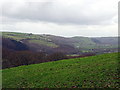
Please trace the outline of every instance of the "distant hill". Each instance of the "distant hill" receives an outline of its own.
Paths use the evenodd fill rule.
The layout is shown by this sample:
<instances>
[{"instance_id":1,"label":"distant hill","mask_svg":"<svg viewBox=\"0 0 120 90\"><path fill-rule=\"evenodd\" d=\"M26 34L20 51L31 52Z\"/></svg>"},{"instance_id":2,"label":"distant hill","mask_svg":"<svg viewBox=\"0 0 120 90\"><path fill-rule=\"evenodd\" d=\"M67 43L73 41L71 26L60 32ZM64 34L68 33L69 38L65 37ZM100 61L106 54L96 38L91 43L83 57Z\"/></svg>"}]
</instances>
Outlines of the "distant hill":
<instances>
[{"instance_id":1,"label":"distant hill","mask_svg":"<svg viewBox=\"0 0 120 90\"><path fill-rule=\"evenodd\" d=\"M2 38L2 48L10 49L15 50L21 51L24 50L28 50L30 48L28 48L26 44L25 46L25 44L15 40L7 38Z\"/></svg>"},{"instance_id":2,"label":"distant hill","mask_svg":"<svg viewBox=\"0 0 120 90\"><path fill-rule=\"evenodd\" d=\"M8 32L3 32L2 35L2 37L7 39L16 40L16 42L22 44L26 45L29 49L29 50L37 52L42 52L40 51L48 53L61 52L68 54L79 54L91 52L99 53L112 52L116 52L118 48L118 37L103 37L99 38L99 37L94 38L82 37L73 37L69 38L57 36L44 34L38 35L39 34L25 33ZM4 43L8 43L8 41L5 41L3 40ZM4 44L3 46L5 46Z\"/></svg>"},{"instance_id":3,"label":"distant hill","mask_svg":"<svg viewBox=\"0 0 120 90\"><path fill-rule=\"evenodd\" d=\"M23 66L7 69L2 70L2 79L3 77L2 86L4 88L120 88L119 84L118 65L118 61L116 61L120 59L120 57L118 57L118 53L112 53L108 54L98 55L95 56L80 58L69 59L57 61L50 62L46 63L29 65L27 66Z\"/></svg>"}]
</instances>

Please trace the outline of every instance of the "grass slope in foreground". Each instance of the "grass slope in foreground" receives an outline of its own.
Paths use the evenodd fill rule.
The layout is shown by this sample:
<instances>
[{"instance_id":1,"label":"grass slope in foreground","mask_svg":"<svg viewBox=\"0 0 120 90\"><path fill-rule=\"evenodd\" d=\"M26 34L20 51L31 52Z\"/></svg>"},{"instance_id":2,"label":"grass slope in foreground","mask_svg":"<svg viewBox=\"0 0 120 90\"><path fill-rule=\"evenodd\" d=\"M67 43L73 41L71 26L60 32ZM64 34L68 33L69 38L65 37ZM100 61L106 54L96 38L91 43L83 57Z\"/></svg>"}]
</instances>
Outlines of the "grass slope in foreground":
<instances>
[{"instance_id":1,"label":"grass slope in foreground","mask_svg":"<svg viewBox=\"0 0 120 90\"><path fill-rule=\"evenodd\" d=\"M46 88L44 87L51 88L65 88L63 87L72 88L81 88L100 87L104 87L119 88L118 79L118 77L119 79L117 70L118 68L118 53L112 53L110 54L106 54L88 57L72 59L57 61L45 63L29 65L27 66L22 66L14 68L7 69L3 70L3 88Z\"/></svg>"}]
</instances>

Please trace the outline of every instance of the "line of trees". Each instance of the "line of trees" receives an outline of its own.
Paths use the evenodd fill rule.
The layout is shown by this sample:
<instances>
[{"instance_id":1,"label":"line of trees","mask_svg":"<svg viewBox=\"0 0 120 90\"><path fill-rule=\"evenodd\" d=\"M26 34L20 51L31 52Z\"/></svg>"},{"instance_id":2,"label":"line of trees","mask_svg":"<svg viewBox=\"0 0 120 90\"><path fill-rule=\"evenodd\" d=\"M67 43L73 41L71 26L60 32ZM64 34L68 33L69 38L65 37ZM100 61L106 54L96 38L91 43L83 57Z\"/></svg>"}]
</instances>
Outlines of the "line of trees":
<instances>
[{"instance_id":1,"label":"line of trees","mask_svg":"<svg viewBox=\"0 0 120 90\"><path fill-rule=\"evenodd\" d=\"M90 56L96 55L92 53L88 53L84 55L76 56L67 56L63 53L59 52L56 52L51 54L47 54L43 52L33 52L28 50L24 51L16 51L4 48L2 50L2 67L3 69L8 68L15 67L23 65L27 65L40 63L45 62L55 61L64 59L75 58Z\"/></svg>"},{"instance_id":2,"label":"line of trees","mask_svg":"<svg viewBox=\"0 0 120 90\"><path fill-rule=\"evenodd\" d=\"M60 52L58 52L50 54L49 55L43 52L33 52L28 50L24 51L17 51L11 50L4 48L2 50L2 66L3 70L5 68L15 67L23 65L26 65L39 63L46 62L55 61L63 59L67 59L67 56L64 54Z\"/></svg>"}]
</instances>

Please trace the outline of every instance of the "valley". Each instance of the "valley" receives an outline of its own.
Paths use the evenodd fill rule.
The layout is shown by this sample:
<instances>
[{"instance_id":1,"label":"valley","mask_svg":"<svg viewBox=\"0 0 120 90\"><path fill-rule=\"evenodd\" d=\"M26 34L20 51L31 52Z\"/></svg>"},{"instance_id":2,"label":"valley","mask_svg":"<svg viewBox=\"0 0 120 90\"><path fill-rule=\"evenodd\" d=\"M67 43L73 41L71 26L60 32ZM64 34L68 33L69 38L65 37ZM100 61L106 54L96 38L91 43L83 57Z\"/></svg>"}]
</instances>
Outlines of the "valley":
<instances>
[{"instance_id":1,"label":"valley","mask_svg":"<svg viewBox=\"0 0 120 90\"><path fill-rule=\"evenodd\" d=\"M9 32L2 32L2 51L3 53L2 58L3 56L2 64L2 68L6 68L15 67L23 65L26 65L40 63L53 61L65 59L76 58L81 57L92 56L107 53L118 52L118 38L116 37L99 37L94 38L82 37L64 37L51 35L43 34L38 35L40 34L25 33Z\"/></svg>"}]
</instances>

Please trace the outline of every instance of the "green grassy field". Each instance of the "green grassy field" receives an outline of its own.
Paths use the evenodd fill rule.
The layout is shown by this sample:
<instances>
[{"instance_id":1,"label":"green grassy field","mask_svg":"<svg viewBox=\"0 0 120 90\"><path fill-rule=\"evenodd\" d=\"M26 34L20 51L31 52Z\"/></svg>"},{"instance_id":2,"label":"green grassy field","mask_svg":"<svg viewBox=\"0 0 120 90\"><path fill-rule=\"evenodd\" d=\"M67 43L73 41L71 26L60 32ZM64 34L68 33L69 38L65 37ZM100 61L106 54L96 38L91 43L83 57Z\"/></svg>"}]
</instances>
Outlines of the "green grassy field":
<instances>
[{"instance_id":1,"label":"green grassy field","mask_svg":"<svg viewBox=\"0 0 120 90\"><path fill-rule=\"evenodd\" d=\"M23 39L34 39L38 40L39 39L44 39L42 40L46 39L48 38L46 38L36 34L24 33L10 32L2 32L2 36L6 38L9 38L19 41Z\"/></svg>"},{"instance_id":2,"label":"green grassy field","mask_svg":"<svg viewBox=\"0 0 120 90\"><path fill-rule=\"evenodd\" d=\"M50 42L43 40L29 40L28 39L29 43L34 43L40 45L49 46L47 47L57 48L59 46L53 43L54 42Z\"/></svg>"},{"instance_id":3,"label":"green grassy field","mask_svg":"<svg viewBox=\"0 0 120 90\"><path fill-rule=\"evenodd\" d=\"M33 65L14 67L16 68L5 69L2 71L3 75L3 88L66 88L64 87L71 88L93 88L106 87L115 88L119 88L119 84L116 82L120 82L118 80L118 70L117 72L118 66L118 53L112 53L110 54L106 54L94 56L87 57L81 58L72 59L64 60L57 61L44 63L38 64L33 64Z\"/></svg>"}]
</instances>

